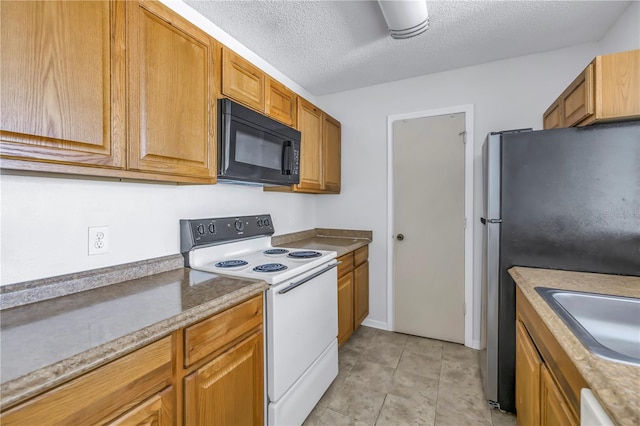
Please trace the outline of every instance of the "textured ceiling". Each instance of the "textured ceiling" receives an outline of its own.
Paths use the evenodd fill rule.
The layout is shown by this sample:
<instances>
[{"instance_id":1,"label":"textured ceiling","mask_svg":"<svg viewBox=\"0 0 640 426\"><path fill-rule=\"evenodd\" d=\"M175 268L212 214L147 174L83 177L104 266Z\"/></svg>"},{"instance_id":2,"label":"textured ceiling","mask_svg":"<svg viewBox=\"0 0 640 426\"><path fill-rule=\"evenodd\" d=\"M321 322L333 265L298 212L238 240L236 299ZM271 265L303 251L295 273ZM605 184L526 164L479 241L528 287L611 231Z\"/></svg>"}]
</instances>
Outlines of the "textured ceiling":
<instances>
[{"instance_id":1,"label":"textured ceiling","mask_svg":"<svg viewBox=\"0 0 640 426\"><path fill-rule=\"evenodd\" d=\"M186 0L185 2L276 68L315 95L322 95L402 79L600 40L631 2L627 1L427 1L431 28L426 32L409 40L396 40L391 38L377 1L292 1L288 0L224 1Z\"/></svg>"}]
</instances>

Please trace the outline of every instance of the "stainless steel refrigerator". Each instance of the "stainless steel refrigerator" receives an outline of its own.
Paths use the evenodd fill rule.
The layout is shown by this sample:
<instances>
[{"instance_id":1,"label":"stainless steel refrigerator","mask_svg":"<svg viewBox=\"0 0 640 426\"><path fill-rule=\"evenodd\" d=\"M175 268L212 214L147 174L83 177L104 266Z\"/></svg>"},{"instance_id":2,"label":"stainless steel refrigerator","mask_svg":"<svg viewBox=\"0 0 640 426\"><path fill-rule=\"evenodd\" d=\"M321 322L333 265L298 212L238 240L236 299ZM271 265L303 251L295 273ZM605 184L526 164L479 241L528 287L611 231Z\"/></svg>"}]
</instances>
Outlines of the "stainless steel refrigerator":
<instances>
[{"instance_id":1,"label":"stainless steel refrigerator","mask_svg":"<svg viewBox=\"0 0 640 426\"><path fill-rule=\"evenodd\" d=\"M515 284L507 270L513 266L520 266L640 276L640 121L584 127L536 131L521 130L489 134L483 146L484 186L484 211L481 220L484 226L483 270L483 318L486 348L482 355L481 370L486 396L490 403L506 411L515 412Z\"/></svg>"}]
</instances>

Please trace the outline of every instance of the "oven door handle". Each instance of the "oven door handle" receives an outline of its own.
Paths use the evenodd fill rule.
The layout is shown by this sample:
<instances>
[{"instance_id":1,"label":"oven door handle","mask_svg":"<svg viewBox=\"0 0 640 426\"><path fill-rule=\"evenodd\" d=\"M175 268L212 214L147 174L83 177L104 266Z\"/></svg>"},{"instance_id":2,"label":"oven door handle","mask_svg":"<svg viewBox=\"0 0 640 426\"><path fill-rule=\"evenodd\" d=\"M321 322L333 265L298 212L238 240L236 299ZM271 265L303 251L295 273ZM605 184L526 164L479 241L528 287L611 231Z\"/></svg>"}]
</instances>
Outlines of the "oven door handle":
<instances>
[{"instance_id":1,"label":"oven door handle","mask_svg":"<svg viewBox=\"0 0 640 426\"><path fill-rule=\"evenodd\" d=\"M278 291L278 294L284 294L295 289L296 288L332 269L336 267L343 262L339 261L307 277L300 281L293 283L282 290Z\"/></svg>"}]
</instances>

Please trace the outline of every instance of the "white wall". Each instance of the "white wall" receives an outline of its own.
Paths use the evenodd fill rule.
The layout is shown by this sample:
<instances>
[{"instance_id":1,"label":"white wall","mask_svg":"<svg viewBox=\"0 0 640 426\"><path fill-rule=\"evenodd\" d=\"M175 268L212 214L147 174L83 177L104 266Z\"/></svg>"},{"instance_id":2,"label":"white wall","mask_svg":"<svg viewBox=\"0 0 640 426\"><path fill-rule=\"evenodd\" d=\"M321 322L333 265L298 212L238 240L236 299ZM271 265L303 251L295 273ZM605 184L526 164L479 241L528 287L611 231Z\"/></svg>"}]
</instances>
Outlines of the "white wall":
<instances>
[{"instance_id":1,"label":"white wall","mask_svg":"<svg viewBox=\"0 0 640 426\"><path fill-rule=\"evenodd\" d=\"M598 54L604 54L632 50L640 48L640 1L635 0L631 3L629 7L625 10L617 21L601 40L598 47Z\"/></svg>"},{"instance_id":2,"label":"white wall","mask_svg":"<svg viewBox=\"0 0 640 426\"><path fill-rule=\"evenodd\" d=\"M311 195L264 193L261 188L225 184L197 186L134 182L121 182L111 179L93 179L50 177L34 174L10 174L0 176L1 215L0 272L0 285L36 279L179 253L179 218L214 217L271 213L277 234L306 230L315 226L315 197ZM203 17L181 1L163 0L170 7L289 87L313 102L315 97ZM109 225L110 249L108 254L92 256L87 255L88 226Z\"/></svg>"},{"instance_id":3,"label":"white wall","mask_svg":"<svg viewBox=\"0 0 640 426\"><path fill-rule=\"evenodd\" d=\"M638 3L631 5L603 40L604 45L593 43L410 79L319 97L317 101L320 107L328 111L342 122L342 194L317 200L317 223L319 227L333 227L338 226L373 230L373 242L370 247L370 323L383 327L387 324L387 255L392 238L387 229L387 116L470 104L474 104L474 216L470 220L478 223L482 208L481 147L488 132L501 130L530 127L542 129L542 114L555 98L596 55L640 47L640 38L630 37L638 32ZM482 227L477 225L474 230L474 285L479 287L481 280L481 259ZM473 341L480 340L480 322L474 320ZM477 297L474 301L474 318L479 318L479 301ZM419 197L419 187L414 191Z\"/></svg>"},{"instance_id":4,"label":"white wall","mask_svg":"<svg viewBox=\"0 0 640 426\"><path fill-rule=\"evenodd\" d=\"M1 216L1 283L6 284L41 278L179 253L179 219L246 215L270 213L278 234L304 230L315 227L315 198L311 195L263 192L261 188L227 184L209 185L180 185L69 178L45 177L25 175L3 175L0 185L2 193ZM87 254L88 226L109 226L109 254L91 256Z\"/></svg>"}]
</instances>

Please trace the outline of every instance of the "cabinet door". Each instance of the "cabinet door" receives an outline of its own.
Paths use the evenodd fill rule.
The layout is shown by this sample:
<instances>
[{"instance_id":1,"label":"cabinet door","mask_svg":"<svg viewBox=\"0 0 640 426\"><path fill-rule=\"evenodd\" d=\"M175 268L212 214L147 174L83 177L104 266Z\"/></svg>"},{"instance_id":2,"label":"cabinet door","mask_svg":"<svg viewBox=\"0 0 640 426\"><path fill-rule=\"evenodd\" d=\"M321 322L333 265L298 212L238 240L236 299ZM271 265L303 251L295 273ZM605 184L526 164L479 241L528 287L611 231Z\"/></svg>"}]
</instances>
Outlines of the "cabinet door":
<instances>
[{"instance_id":1,"label":"cabinet door","mask_svg":"<svg viewBox=\"0 0 640 426\"><path fill-rule=\"evenodd\" d=\"M297 95L282 84L268 77L267 76L266 101L265 111L268 116L285 124L290 126L294 126L296 122L296 113L297 105L296 103Z\"/></svg>"},{"instance_id":2,"label":"cabinet door","mask_svg":"<svg viewBox=\"0 0 640 426\"><path fill-rule=\"evenodd\" d=\"M571 412L565 400L548 369L543 365L541 369L541 378L540 382L541 392L541 420L540 424L543 426L578 426L578 421ZM518 412L518 423L520 426L520 417Z\"/></svg>"},{"instance_id":3,"label":"cabinet door","mask_svg":"<svg viewBox=\"0 0 640 426\"><path fill-rule=\"evenodd\" d=\"M341 126L339 122L326 114L324 114L323 143L324 143L323 158L324 175L323 184L323 189L328 192L340 193L341 175Z\"/></svg>"},{"instance_id":4,"label":"cabinet door","mask_svg":"<svg viewBox=\"0 0 640 426\"><path fill-rule=\"evenodd\" d=\"M349 272L349 273L338 279L338 343L341 345L348 340L353 332L353 321L354 315L353 306L353 272Z\"/></svg>"},{"instance_id":5,"label":"cabinet door","mask_svg":"<svg viewBox=\"0 0 640 426\"><path fill-rule=\"evenodd\" d=\"M1 31L0 56L0 149L3 158L21 159L36 161L30 170L47 170L47 165L41 162L85 165L122 169L125 164L125 70L123 61L125 33L124 24L124 3L119 1L74 2L68 1L1 1L0 6Z\"/></svg>"},{"instance_id":6,"label":"cabinet door","mask_svg":"<svg viewBox=\"0 0 640 426\"><path fill-rule=\"evenodd\" d=\"M563 114L563 127L571 127L579 123L588 117L595 114L595 82L593 73L594 67L591 63L570 85L561 96L560 101L562 105L561 110Z\"/></svg>"},{"instance_id":7,"label":"cabinet door","mask_svg":"<svg viewBox=\"0 0 640 426\"><path fill-rule=\"evenodd\" d=\"M521 321L516 321L516 403L517 419L518 425L525 426L538 426L540 423L540 370L542 365L542 361L539 356L535 347Z\"/></svg>"},{"instance_id":8,"label":"cabinet door","mask_svg":"<svg viewBox=\"0 0 640 426\"><path fill-rule=\"evenodd\" d=\"M300 182L297 186L297 189L304 189L321 190L323 187L323 169L322 165L323 157L323 141L322 137L323 123L323 115L321 110L309 102L299 97L298 100L298 130L302 133L301 146L300 171Z\"/></svg>"},{"instance_id":9,"label":"cabinet door","mask_svg":"<svg viewBox=\"0 0 640 426\"><path fill-rule=\"evenodd\" d=\"M211 425L263 425L263 390L264 386L263 375L263 334L260 332L252 335L185 378L185 424L206 426Z\"/></svg>"},{"instance_id":10,"label":"cabinet door","mask_svg":"<svg viewBox=\"0 0 640 426\"><path fill-rule=\"evenodd\" d=\"M264 113L265 105L265 74L258 68L245 59L225 47L223 51L222 78L222 93L227 96L249 107Z\"/></svg>"},{"instance_id":11,"label":"cabinet door","mask_svg":"<svg viewBox=\"0 0 640 426\"><path fill-rule=\"evenodd\" d=\"M543 116L543 128L546 129L560 128L564 127L563 122L560 100L558 98L547 110Z\"/></svg>"},{"instance_id":12,"label":"cabinet door","mask_svg":"<svg viewBox=\"0 0 640 426\"><path fill-rule=\"evenodd\" d=\"M172 386L153 396L131 410L123 416L108 424L110 426L170 426L175 424L174 417L174 399L175 397Z\"/></svg>"},{"instance_id":13,"label":"cabinet door","mask_svg":"<svg viewBox=\"0 0 640 426\"><path fill-rule=\"evenodd\" d=\"M133 1L127 3L127 41L129 113L129 168L142 171L203 178L215 176L214 142L215 104L213 51L214 41L205 33L158 2Z\"/></svg>"},{"instance_id":14,"label":"cabinet door","mask_svg":"<svg viewBox=\"0 0 640 426\"><path fill-rule=\"evenodd\" d=\"M354 269L354 330L358 328L362 322L367 316L369 312L369 263L367 261Z\"/></svg>"}]
</instances>

